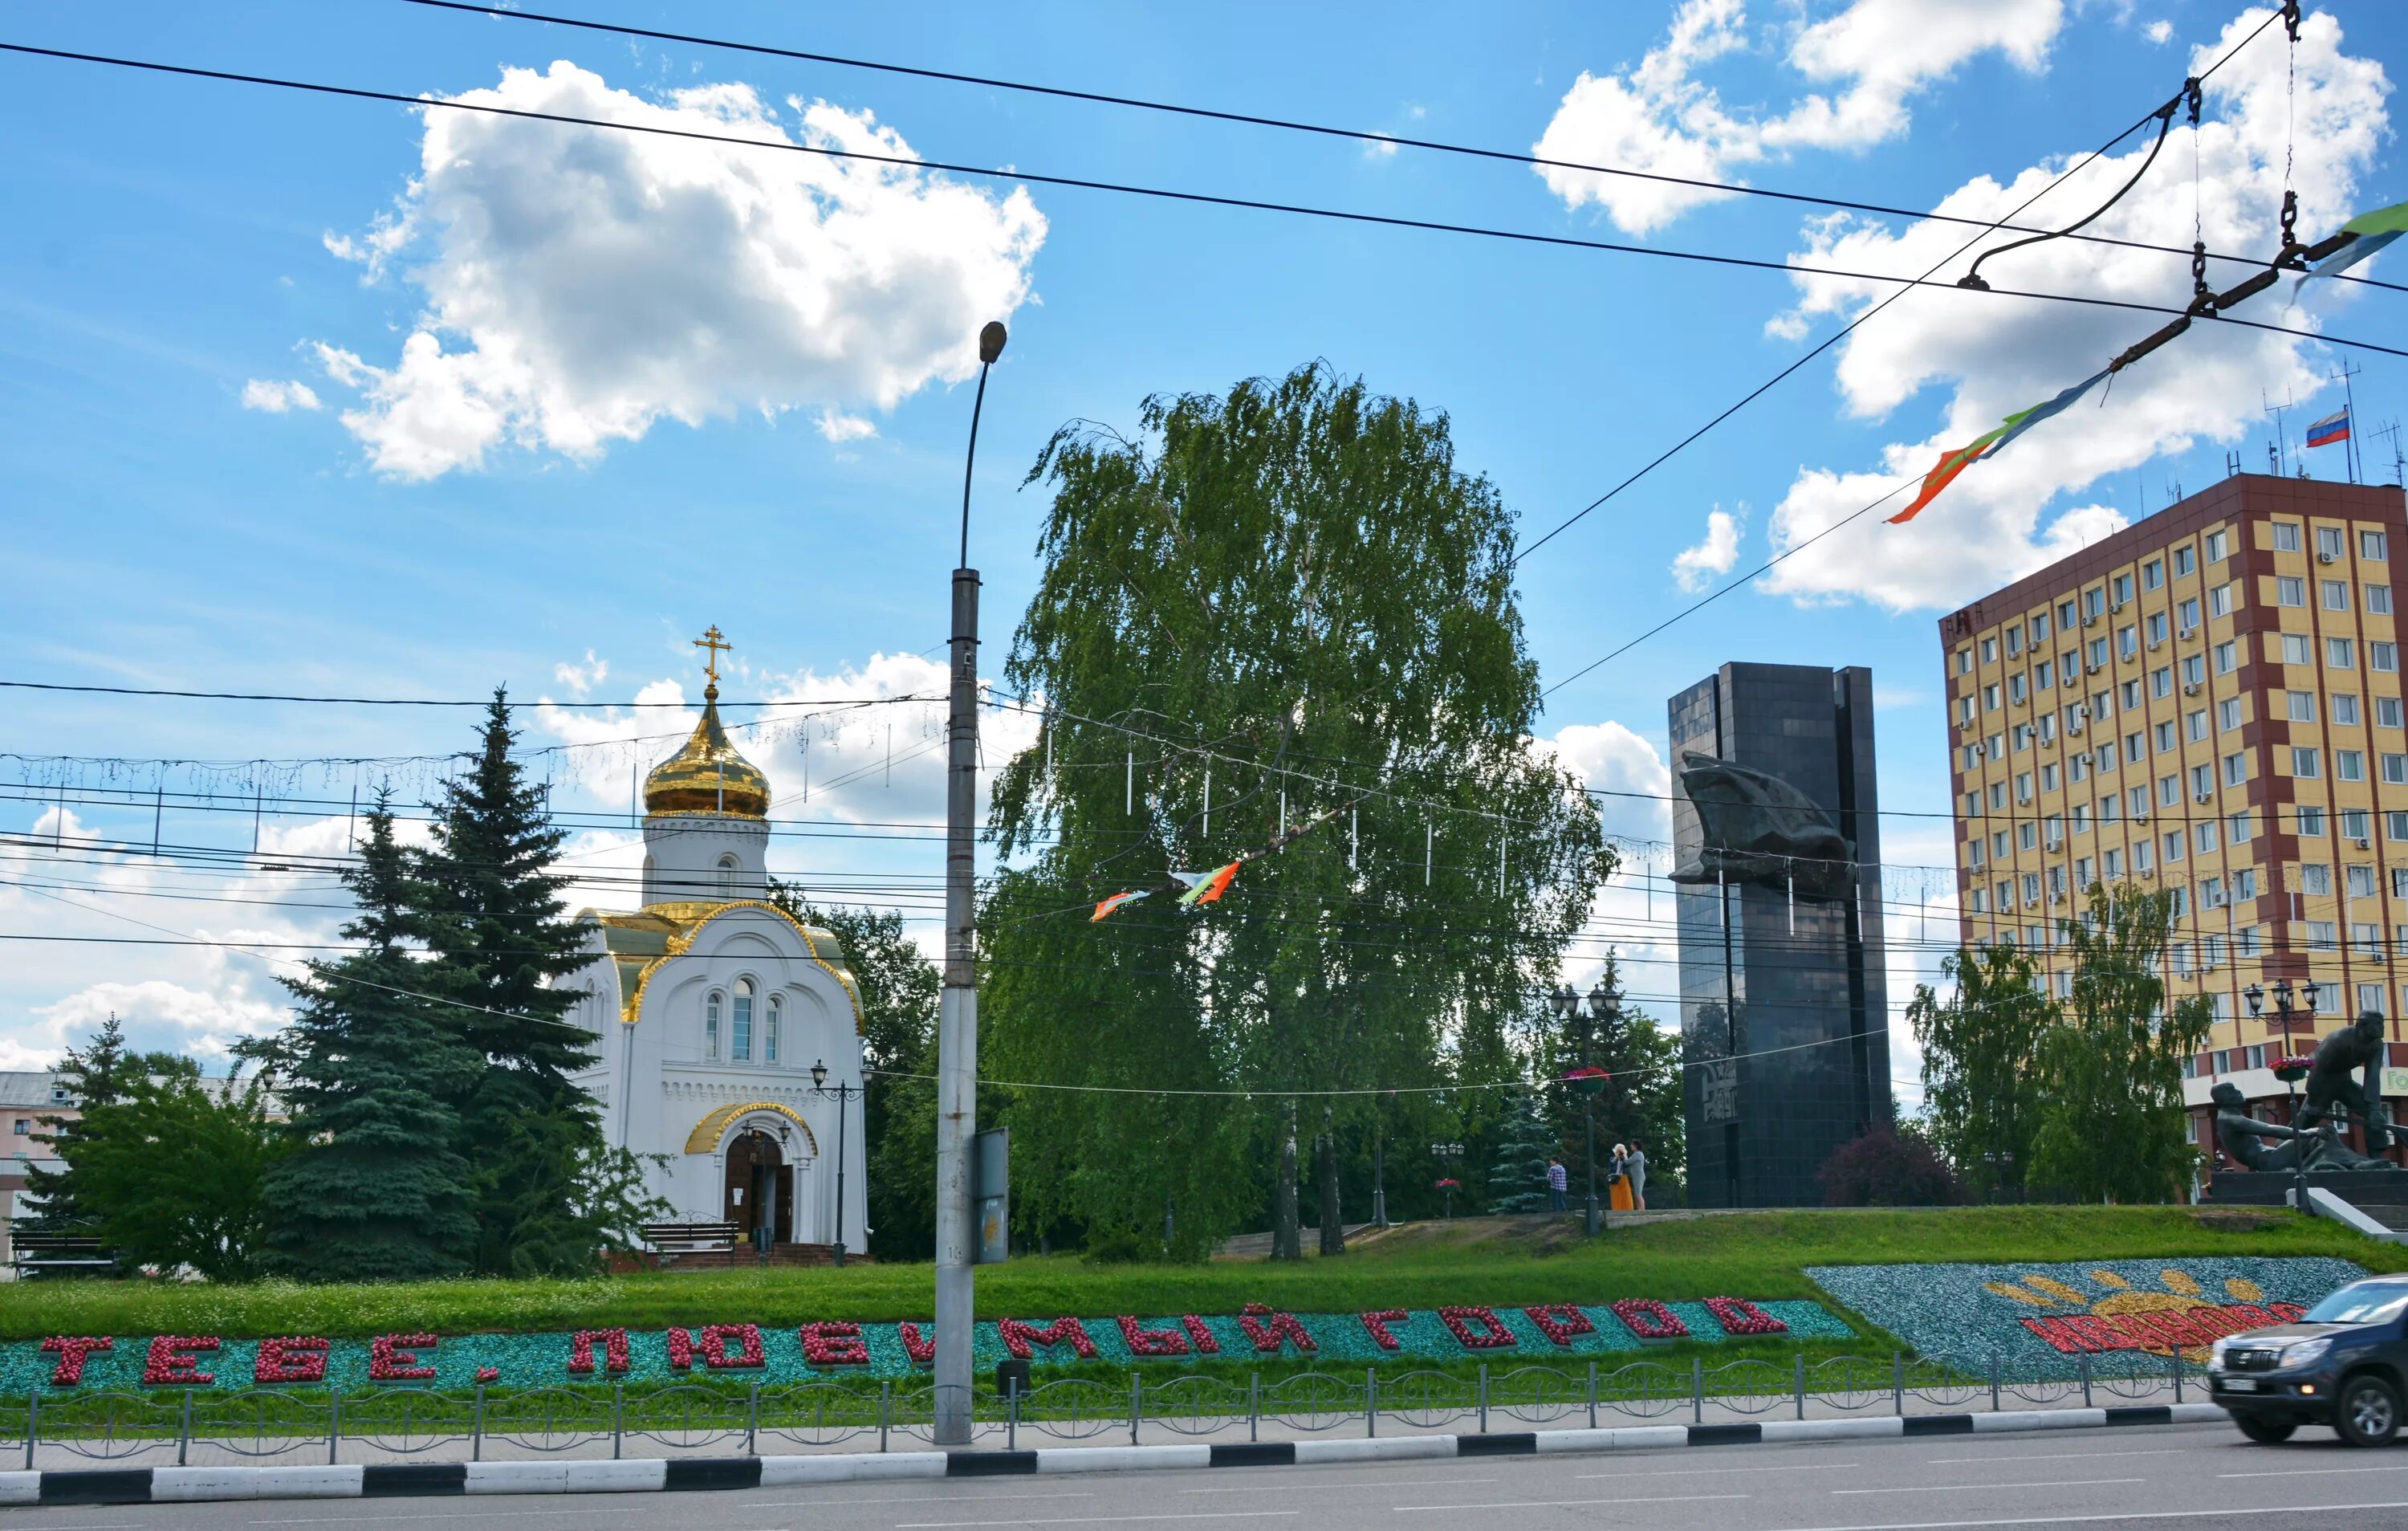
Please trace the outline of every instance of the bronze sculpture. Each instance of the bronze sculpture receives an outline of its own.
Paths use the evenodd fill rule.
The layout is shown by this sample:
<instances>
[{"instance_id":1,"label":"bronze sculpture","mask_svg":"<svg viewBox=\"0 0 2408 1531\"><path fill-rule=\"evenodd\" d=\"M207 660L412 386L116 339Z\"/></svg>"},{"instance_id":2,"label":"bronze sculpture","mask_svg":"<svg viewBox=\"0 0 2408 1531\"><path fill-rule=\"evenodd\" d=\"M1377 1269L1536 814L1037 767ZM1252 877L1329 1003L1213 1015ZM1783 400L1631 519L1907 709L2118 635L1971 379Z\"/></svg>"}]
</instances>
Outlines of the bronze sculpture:
<instances>
[{"instance_id":1,"label":"bronze sculpture","mask_svg":"<svg viewBox=\"0 0 2408 1531\"><path fill-rule=\"evenodd\" d=\"M1712 885L1719 880L1792 889L1798 897L1826 902L1846 898L1854 881L1853 849L1829 813L1791 784L1775 775L1695 751L1684 751L1678 763L1681 790L1698 815L1701 835L1696 853L1669 874L1673 883Z\"/></svg>"},{"instance_id":2,"label":"bronze sculpture","mask_svg":"<svg viewBox=\"0 0 2408 1531\"><path fill-rule=\"evenodd\" d=\"M2399 1167L2387 1160L2358 1154L2340 1142L2335 1122L2301 1127L2262 1121L2246 1115L2244 1098L2237 1086L2227 1080L2214 1086L2210 1094L2218 1108L2215 1119L2217 1144L2225 1154L2244 1169L2260 1172L2394 1170ZM2267 1147L2264 1139L2282 1139L2280 1147Z\"/></svg>"},{"instance_id":3,"label":"bronze sculpture","mask_svg":"<svg viewBox=\"0 0 2408 1531\"><path fill-rule=\"evenodd\" d=\"M2390 1119L2381 1101L2380 1072L2386 1054L2384 1036L2386 1022L2379 1011L2364 1010L2354 1024L2328 1034L2317 1047L2304 1085L2304 1102L2295 1124L2308 1130L2329 1119L2357 1119L2366 1127L2368 1151L2379 1154L2391 1141Z\"/></svg>"}]
</instances>

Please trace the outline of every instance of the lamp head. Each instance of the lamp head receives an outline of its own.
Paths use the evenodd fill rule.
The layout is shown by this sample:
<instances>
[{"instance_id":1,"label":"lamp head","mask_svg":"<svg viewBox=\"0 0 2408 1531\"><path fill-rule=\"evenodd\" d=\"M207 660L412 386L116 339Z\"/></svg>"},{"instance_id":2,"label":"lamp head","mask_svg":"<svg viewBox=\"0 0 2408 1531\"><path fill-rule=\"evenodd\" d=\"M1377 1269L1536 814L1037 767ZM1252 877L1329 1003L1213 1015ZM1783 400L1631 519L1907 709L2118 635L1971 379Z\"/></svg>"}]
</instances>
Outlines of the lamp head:
<instances>
[{"instance_id":1,"label":"lamp head","mask_svg":"<svg viewBox=\"0 0 2408 1531\"><path fill-rule=\"evenodd\" d=\"M2243 991L2250 1014L2254 1018L2261 1015L2265 992L2261 985L2253 981Z\"/></svg>"},{"instance_id":2,"label":"lamp head","mask_svg":"<svg viewBox=\"0 0 2408 1531\"><path fill-rule=\"evenodd\" d=\"M1579 1005L1579 996L1569 984L1564 984L1549 995L1549 1003L1559 1020L1570 1020Z\"/></svg>"},{"instance_id":3,"label":"lamp head","mask_svg":"<svg viewBox=\"0 0 2408 1531\"><path fill-rule=\"evenodd\" d=\"M828 1073L824 1061L816 1061L810 1071L815 1090L823 1089Z\"/></svg>"},{"instance_id":4,"label":"lamp head","mask_svg":"<svg viewBox=\"0 0 2408 1531\"><path fill-rule=\"evenodd\" d=\"M1586 997L1592 1018L1599 1021L1607 1021L1620 1013L1622 994L1601 978Z\"/></svg>"},{"instance_id":5,"label":"lamp head","mask_svg":"<svg viewBox=\"0 0 2408 1531\"><path fill-rule=\"evenodd\" d=\"M999 358L1005 347L1008 337L1006 326L999 322L990 322L982 327L979 337L979 354L982 364L991 365Z\"/></svg>"}]
</instances>

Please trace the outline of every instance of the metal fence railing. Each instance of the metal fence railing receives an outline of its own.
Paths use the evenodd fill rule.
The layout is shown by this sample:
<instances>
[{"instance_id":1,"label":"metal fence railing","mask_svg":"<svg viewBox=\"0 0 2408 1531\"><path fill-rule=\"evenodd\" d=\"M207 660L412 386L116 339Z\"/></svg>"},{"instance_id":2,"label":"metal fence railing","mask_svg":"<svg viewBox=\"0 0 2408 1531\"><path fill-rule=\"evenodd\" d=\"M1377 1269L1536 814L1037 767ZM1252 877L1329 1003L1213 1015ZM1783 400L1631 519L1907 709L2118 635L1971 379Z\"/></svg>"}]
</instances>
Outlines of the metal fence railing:
<instances>
[{"instance_id":1,"label":"metal fence railing","mask_svg":"<svg viewBox=\"0 0 2408 1531\"><path fill-rule=\"evenodd\" d=\"M2178 1354L2083 1355L2040 1364L1903 1354L1679 1365L1641 1361L1609 1368L1531 1365L1473 1371L1311 1371L1274 1378L1197 1375L1118 1382L1066 1378L1010 1394L974 1389L970 1409L975 1445L1017 1449L1024 1436L1060 1441L1237 1436L1255 1439L1389 1430L1507 1430L2081 1406L2205 1397L2203 1371ZM684 1383L651 1388L578 1386L449 1391L412 1387L300 1394L273 1390L103 1391L0 1398L0 1455L34 1466L38 1455L124 1465L270 1460L322 1462L580 1455L780 1454L841 1449L882 1452L933 1445L938 1390L887 1382L875 1388L829 1382L734 1386Z\"/></svg>"}]
</instances>

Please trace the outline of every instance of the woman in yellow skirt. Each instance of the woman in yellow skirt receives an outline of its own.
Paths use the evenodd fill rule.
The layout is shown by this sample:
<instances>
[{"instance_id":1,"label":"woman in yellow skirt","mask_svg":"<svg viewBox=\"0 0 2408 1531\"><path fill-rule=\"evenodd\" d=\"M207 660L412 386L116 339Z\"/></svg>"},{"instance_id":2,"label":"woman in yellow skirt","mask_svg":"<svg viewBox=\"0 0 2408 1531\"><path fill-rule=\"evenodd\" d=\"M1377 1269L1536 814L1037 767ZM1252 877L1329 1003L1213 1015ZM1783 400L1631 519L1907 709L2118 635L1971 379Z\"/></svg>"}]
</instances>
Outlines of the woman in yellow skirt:
<instances>
[{"instance_id":1,"label":"woman in yellow skirt","mask_svg":"<svg viewBox=\"0 0 2408 1531\"><path fill-rule=\"evenodd\" d=\"M1627 1151L1626 1146L1618 1143L1612 1147L1612 1167L1609 1190L1609 1201L1612 1209L1627 1211L1635 1209L1631 1184L1622 1169Z\"/></svg>"}]
</instances>

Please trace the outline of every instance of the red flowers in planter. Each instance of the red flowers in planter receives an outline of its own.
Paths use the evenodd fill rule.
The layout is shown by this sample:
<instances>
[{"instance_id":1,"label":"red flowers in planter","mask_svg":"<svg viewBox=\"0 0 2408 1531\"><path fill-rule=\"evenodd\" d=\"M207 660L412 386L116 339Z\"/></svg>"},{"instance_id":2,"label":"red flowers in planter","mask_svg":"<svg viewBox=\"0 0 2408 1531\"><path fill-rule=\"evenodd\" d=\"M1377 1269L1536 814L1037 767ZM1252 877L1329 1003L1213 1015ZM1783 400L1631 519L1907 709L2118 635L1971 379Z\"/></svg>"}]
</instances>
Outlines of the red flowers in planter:
<instances>
[{"instance_id":1,"label":"red flowers in planter","mask_svg":"<svg viewBox=\"0 0 2408 1531\"><path fill-rule=\"evenodd\" d=\"M1391 1309L1360 1313L1358 1317L1371 1338L1383 1350L1393 1351L1401 1349L1401 1343L1387 1327L1390 1323L1405 1322L1411 1317L1407 1311Z\"/></svg>"},{"instance_id":2,"label":"red flowers in planter","mask_svg":"<svg viewBox=\"0 0 2408 1531\"><path fill-rule=\"evenodd\" d=\"M1317 1345L1292 1313L1274 1311L1262 1303L1246 1303L1238 1319L1239 1325L1260 1354L1278 1354L1283 1342L1293 1342L1300 1352L1312 1353L1317 1350Z\"/></svg>"},{"instance_id":3,"label":"red flowers in planter","mask_svg":"<svg viewBox=\"0 0 2408 1531\"><path fill-rule=\"evenodd\" d=\"M1185 1336L1177 1330L1149 1330L1141 1327L1135 1315L1122 1315L1116 1320L1130 1352L1137 1356L1177 1356L1190 1353L1191 1347Z\"/></svg>"},{"instance_id":4,"label":"red flowers in planter","mask_svg":"<svg viewBox=\"0 0 2408 1531\"><path fill-rule=\"evenodd\" d=\"M806 1361L812 1365L826 1366L867 1365L870 1359L866 1342L860 1337L860 1325L848 1322L826 1322L802 1324L797 1330ZM760 1365L757 1331L752 1340L754 1359L749 1365ZM707 1363L711 1330L704 1331Z\"/></svg>"},{"instance_id":5,"label":"red flowers in planter","mask_svg":"<svg viewBox=\"0 0 2408 1531\"><path fill-rule=\"evenodd\" d=\"M924 1338L919 1326L915 1322L904 1322L897 1324L897 1334L911 1364L918 1365L932 1365L935 1355L934 1343Z\"/></svg>"},{"instance_id":6,"label":"red flowers in planter","mask_svg":"<svg viewBox=\"0 0 2408 1531\"><path fill-rule=\"evenodd\" d=\"M323 1337L287 1336L263 1340L258 1347L254 1367L255 1384L299 1383L314 1383L325 1380L329 1344Z\"/></svg>"},{"instance_id":7,"label":"red flowers in planter","mask_svg":"<svg viewBox=\"0 0 2408 1531\"><path fill-rule=\"evenodd\" d=\"M1460 1189L1460 1181L1451 1177L1442 1177L1436 1181L1434 1188L1447 1191Z\"/></svg>"},{"instance_id":8,"label":"red flowers in planter","mask_svg":"<svg viewBox=\"0 0 2408 1531\"><path fill-rule=\"evenodd\" d=\"M496 1366L485 1365L478 1368L474 1379L480 1385L492 1383L499 1379L500 1373Z\"/></svg>"},{"instance_id":9,"label":"red flowers in planter","mask_svg":"<svg viewBox=\"0 0 2408 1531\"><path fill-rule=\"evenodd\" d=\"M1689 1332L1680 1319L1662 1302L1650 1299L1624 1298L1610 1304L1611 1309L1641 1340L1667 1340L1688 1337Z\"/></svg>"},{"instance_id":10,"label":"red flowers in planter","mask_svg":"<svg viewBox=\"0 0 2408 1531\"><path fill-rule=\"evenodd\" d=\"M1009 1353L1016 1359L1032 1359L1032 1344L1054 1345L1068 1343L1081 1360L1095 1359L1097 1351L1080 1321L1073 1317L1061 1317L1050 1325L1040 1328L1023 1321L1003 1318L998 1324L999 1335Z\"/></svg>"},{"instance_id":11,"label":"red flowers in planter","mask_svg":"<svg viewBox=\"0 0 2408 1531\"><path fill-rule=\"evenodd\" d=\"M693 1336L689 1330L681 1327L671 1327L665 1332L668 1365L674 1370L682 1371L691 1370L694 1359L694 1348Z\"/></svg>"},{"instance_id":12,"label":"red flowers in planter","mask_svg":"<svg viewBox=\"0 0 2408 1531\"><path fill-rule=\"evenodd\" d=\"M146 1385L209 1386L214 1375L197 1370L197 1352L219 1350L221 1343L217 1336L160 1336L151 1339L141 1381Z\"/></svg>"},{"instance_id":13,"label":"red flowers in planter","mask_svg":"<svg viewBox=\"0 0 2408 1531\"><path fill-rule=\"evenodd\" d=\"M1788 1333L1788 1327L1784 1322L1765 1312L1756 1305L1745 1300L1727 1297L1707 1297L1703 1303L1727 1334L1733 1336L1769 1336Z\"/></svg>"},{"instance_id":14,"label":"red flowers in planter","mask_svg":"<svg viewBox=\"0 0 2408 1531\"><path fill-rule=\"evenodd\" d=\"M1182 1325L1194 1344L1197 1354L1213 1355L1221 1353L1218 1337L1202 1317L1195 1314L1182 1314Z\"/></svg>"},{"instance_id":15,"label":"red flowers in planter","mask_svg":"<svg viewBox=\"0 0 2408 1531\"><path fill-rule=\"evenodd\" d=\"M1468 1349L1480 1350L1511 1347L1518 1342L1490 1307L1475 1306L1442 1306L1438 1310L1440 1320L1458 1341Z\"/></svg>"},{"instance_id":16,"label":"red flowers in planter","mask_svg":"<svg viewBox=\"0 0 2408 1531\"><path fill-rule=\"evenodd\" d=\"M1554 1304L1526 1307L1522 1311L1556 1347L1570 1347L1576 1336L1594 1334L1594 1324L1577 1305Z\"/></svg>"},{"instance_id":17,"label":"red flowers in planter","mask_svg":"<svg viewBox=\"0 0 2408 1531\"><path fill-rule=\"evenodd\" d=\"M624 1328L576 1331L572 1336L572 1350L567 1368L571 1374L589 1375L595 1370L595 1347L597 1341L603 1346L604 1365L609 1374L623 1374L630 1369L631 1364L627 1333Z\"/></svg>"},{"instance_id":18,"label":"red flowers in planter","mask_svg":"<svg viewBox=\"0 0 2408 1531\"><path fill-rule=\"evenodd\" d=\"M430 1380L437 1375L432 1364L422 1364L418 1352L436 1347L439 1340L434 1333L381 1334L371 1340L369 1377L372 1381Z\"/></svg>"},{"instance_id":19,"label":"red flowers in planter","mask_svg":"<svg viewBox=\"0 0 2408 1531\"><path fill-rule=\"evenodd\" d=\"M60 1359L52 1374L51 1381L54 1386L74 1386L81 1382L87 1356L113 1350L113 1340L108 1336L52 1336L44 1340L40 1348L42 1351L59 1355Z\"/></svg>"}]
</instances>

